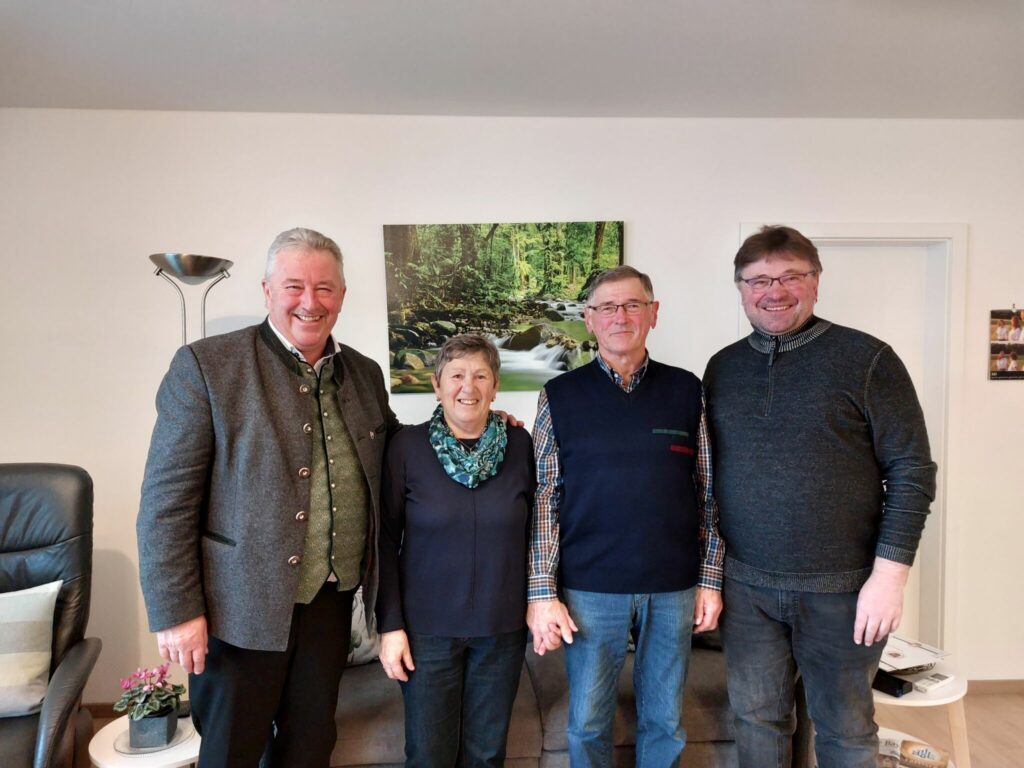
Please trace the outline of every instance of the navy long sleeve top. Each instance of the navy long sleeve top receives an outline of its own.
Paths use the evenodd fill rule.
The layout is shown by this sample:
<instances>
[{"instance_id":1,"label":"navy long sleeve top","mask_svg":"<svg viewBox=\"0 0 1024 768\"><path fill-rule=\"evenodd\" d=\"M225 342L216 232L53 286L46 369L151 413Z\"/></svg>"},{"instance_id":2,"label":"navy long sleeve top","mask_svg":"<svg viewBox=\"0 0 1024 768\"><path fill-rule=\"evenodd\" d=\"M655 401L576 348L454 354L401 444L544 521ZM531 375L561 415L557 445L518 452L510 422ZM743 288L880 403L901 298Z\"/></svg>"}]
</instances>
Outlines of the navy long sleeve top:
<instances>
[{"instance_id":1,"label":"navy long sleeve top","mask_svg":"<svg viewBox=\"0 0 1024 768\"><path fill-rule=\"evenodd\" d=\"M456 637L476 637L514 631L525 626L527 545L535 482L532 442L526 429L509 427L505 456L497 474L471 490L448 477L429 442L428 422L401 430L390 442L383 475L380 541L380 582L376 612L379 632L401 629L422 634Z\"/></svg>"}]
</instances>

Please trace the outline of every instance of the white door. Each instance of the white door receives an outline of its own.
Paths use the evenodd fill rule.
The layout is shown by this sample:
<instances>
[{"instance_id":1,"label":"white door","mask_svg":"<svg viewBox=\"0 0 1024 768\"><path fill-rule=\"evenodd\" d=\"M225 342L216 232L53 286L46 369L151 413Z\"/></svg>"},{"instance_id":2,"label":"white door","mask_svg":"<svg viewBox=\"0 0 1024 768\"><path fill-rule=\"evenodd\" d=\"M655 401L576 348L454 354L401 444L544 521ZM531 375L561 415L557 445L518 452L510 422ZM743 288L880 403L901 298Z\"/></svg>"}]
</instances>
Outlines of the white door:
<instances>
[{"instance_id":1,"label":"white door","mask_svg":"<svg viewBox=\"0 0 1024 768\"><path fill-rule=\"evenodd\" d=\"M942 376L944 365L941 359L928 362L929 323L944 324L946 318L929 313L935 303L930 301L929 260L934 256L927 245L918 244L818 245L823 268L816 314L825 319L866 332L888 343L903 361L921 399L928 391L926 384L929 376ZM921 561L930 554L922 551L915 562L905 594L904 614L899 633L904 636L935 642L935 637L924 638L921 633ZM938 425L929 424L930 435L937 435ZM930 417L926 408L926 423Z\"/></svg>"}]
</instances>

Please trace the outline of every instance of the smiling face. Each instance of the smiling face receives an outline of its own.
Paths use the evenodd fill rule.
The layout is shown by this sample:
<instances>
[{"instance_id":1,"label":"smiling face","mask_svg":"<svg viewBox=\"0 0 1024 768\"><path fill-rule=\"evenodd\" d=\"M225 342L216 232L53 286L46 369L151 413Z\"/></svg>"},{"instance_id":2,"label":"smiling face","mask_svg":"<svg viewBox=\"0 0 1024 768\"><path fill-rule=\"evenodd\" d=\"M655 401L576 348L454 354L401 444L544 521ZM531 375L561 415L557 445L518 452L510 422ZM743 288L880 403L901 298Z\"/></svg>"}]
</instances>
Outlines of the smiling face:
<instances>
[{"instance_id":1,"label":"smiling face","mask_svg":"<svg viewBox=\"0 0 1024 768\"><path fill-rule=\"evenodd\" d=\"M586 327L597 339L600 352L610 364L614 361L609 358L628 359L637 365L641 364L645 353L646 338L650 330L656 326L658 302L651 301L639 278L627 278L599 285L589 300L589 306L598 306L608 304L622 305L631 302L644 304L639 313L633 315L627 314L624 307L620 306L613 315L606 317L589 308L585 312Z\"/></svg>"},{"instance_id":2,"label":"smiling face","mask_svg":"<svg viewBox=\"0 0 1024 768\"><path fill-rule=\"evenodd\" d=\"M448 361L438 374L431 377L435 392L442 405L446 422L457 438L475 438L481 435L486 424L491 404L494 400L500 383L492 370L485 354L481 352L474 352Z\"/></svg>"},{"instance_id":3,"label":"smiling face","mask_svg":"<svg viewBox=\"0 0 1024 768\"><path fill-rule=\"evenodd\" d=\"M278 251L272 272L263 282L266 304L272 323L304 357L312 365L322 356L328 338L340 312L346 290L337 261L329 252L297 248Z\"/></svg>"},{"instance_id":4,"label":"smiling face","mask_svg":"<svg viewBox=\"0 0 1024 768\"><path fill-rule=\"evenodd\" d=\"M792 332L800 328L812 315L818 292L818 275L808 276L795 285L786 287L776 280L767 290L759 291L752 289L742 281L736 283L741 294L743 308L751 324L760 331L770 335L779 335ZM815 269L809 261L783 253L773 255L747 265L739 276L743 279L762 277L776 278L788 274L804 274Z\"/></svg>"}]
</instances>

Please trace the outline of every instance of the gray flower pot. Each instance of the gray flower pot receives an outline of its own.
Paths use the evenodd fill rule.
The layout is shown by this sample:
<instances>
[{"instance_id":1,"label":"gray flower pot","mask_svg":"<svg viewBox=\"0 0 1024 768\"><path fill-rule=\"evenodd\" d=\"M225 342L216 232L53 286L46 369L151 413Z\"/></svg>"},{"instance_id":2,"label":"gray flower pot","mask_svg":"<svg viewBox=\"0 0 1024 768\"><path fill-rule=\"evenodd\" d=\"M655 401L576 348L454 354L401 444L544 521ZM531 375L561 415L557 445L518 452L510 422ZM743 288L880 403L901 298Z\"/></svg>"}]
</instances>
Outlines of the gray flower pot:
<instances>
[{"instance_id":1,"label":"gray flower pot","mask_svg":"<svg viewBox=\"0 0 1024 768\"><path fill-rule=\"evenodd\" d=\"M175 735L178 723L177 711L172 708L162 713L151 715L138 720L129 719L129 746L134 749L159 747L168 745Z\"/></svg>"}]
</instances>

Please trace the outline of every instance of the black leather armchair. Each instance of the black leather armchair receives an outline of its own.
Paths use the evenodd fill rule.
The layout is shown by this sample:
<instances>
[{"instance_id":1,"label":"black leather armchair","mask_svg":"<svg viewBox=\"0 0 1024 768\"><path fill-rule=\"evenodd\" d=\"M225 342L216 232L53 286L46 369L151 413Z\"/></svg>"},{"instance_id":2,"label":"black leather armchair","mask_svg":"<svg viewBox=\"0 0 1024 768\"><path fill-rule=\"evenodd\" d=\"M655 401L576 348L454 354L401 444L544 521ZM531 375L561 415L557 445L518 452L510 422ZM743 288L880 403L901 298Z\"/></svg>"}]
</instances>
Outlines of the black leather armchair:
<instances>
[{"instance_id":1,"label":"black leather armchair","mask_svg":"<svg viewBox=\"0 0 1024 768\"><path fill-rule=\"evenodd\" d=\"M19 590L63 579L54 615L51 676L40 713L0 719L0 764L6 768L88 768L88 743L92 735L92 717L81 705L82 691L101 650L99 638L84 639L90 604L93 539L93 487L91 477L80 467L52 464L0 464L0 593Z\"/></svg>"}]
</instances>

